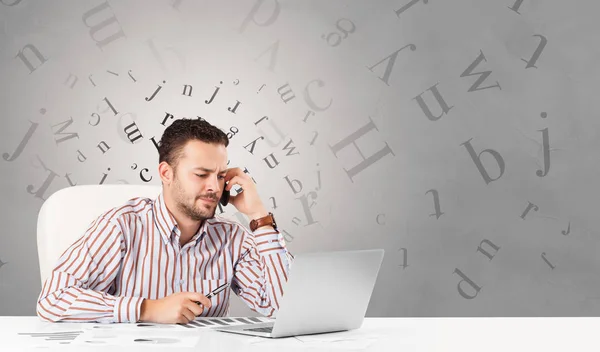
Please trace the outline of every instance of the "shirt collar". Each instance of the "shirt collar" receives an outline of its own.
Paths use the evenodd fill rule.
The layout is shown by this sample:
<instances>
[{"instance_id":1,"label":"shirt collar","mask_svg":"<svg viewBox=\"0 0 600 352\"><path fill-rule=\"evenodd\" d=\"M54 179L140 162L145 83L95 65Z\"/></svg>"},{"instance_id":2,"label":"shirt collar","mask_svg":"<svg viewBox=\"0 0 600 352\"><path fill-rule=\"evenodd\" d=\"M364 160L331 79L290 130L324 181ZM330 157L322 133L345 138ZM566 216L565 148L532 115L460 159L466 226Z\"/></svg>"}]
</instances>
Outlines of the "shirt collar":
<instances>
[{"instance_id":1,"label":"shirt collar","mask_svg":"<svg viewBox=\"0 0 600 352\"><path fill-rule=\"evenodd\" d=\"M165 244L174 240L175 239L179 242L180 231L175 220L169 211L164 200L164 195L162 190L154 202L154 219L157 227ZM210 219L206 219L196 234L192 238L190 241L195 241L197 242L202 239L209 229Z\"/></svg>"}]
</instances>

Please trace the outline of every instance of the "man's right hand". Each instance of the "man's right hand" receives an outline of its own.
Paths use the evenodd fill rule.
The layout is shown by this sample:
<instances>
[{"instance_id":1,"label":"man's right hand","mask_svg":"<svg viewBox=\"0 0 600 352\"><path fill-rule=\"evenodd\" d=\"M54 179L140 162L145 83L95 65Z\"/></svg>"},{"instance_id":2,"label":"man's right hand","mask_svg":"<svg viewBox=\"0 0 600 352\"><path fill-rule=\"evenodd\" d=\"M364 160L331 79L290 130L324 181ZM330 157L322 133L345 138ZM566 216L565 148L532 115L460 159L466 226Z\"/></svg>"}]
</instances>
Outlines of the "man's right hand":
<instances>
[{"instance_id":1,"label":"man's right hand","mask_svg":"<svg viewBox=\"0 0 600 352\"><path fill-rule=\"evenodd\" d=\"M202 313L204 308L211 308L211 301L202 294L193 292L180 292L161 299L154 300L144 299L141 306L140 321L145 322L172 324L186 324L193 320ZM197 305L196 301L200 302L203 306Z\"/></svg>"}]
</instances>

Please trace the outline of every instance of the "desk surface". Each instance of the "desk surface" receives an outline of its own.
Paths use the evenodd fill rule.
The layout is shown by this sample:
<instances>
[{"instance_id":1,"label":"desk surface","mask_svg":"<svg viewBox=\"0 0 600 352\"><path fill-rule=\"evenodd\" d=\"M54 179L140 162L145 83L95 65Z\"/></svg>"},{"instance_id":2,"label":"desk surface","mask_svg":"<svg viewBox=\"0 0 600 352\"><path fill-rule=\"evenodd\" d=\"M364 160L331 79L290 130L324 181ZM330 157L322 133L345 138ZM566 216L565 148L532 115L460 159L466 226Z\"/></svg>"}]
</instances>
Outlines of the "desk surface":
<instances>
[{"instance_id":1,"label":"desk surface","mask_svg":"<svg viewBox=\"0 0 600 352\"><path fill-rule=\"evenodd\" d=\"M246 351L324 351L462 351L545 351L596 351L600 348L595 337L600 326L600 318L366 318L361 328L351 331L276 339L271 339L218 332L210 328L187 328L175 325L155 326L138 326L138 324L46 323L36 317L0 317L0 351L42 350L49 351L101 351L105 352L132 351L208 351L212 352L241 350Z\"/></svg>"}]
</instances>

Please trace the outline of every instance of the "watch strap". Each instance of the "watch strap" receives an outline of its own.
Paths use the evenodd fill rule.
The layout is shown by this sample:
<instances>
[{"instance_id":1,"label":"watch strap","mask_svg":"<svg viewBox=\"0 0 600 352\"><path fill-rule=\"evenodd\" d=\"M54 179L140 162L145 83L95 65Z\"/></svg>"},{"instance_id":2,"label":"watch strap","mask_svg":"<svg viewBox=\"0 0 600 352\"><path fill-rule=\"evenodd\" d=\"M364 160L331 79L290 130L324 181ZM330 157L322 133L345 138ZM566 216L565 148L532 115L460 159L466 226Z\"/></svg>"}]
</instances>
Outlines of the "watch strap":
<instances>
[{"instance_id":1,"label":"watch strap","mask_svg":"<svg viewBox=\"0 0 600 352\"><path fill-rule=\"evenodd\" d=\"M271 225L274 229L278 229L273 215L270 211L266 216L256 219L252 220L250 223L250 228L252 232L261 227Z\"/></svg>"}]
</instances>

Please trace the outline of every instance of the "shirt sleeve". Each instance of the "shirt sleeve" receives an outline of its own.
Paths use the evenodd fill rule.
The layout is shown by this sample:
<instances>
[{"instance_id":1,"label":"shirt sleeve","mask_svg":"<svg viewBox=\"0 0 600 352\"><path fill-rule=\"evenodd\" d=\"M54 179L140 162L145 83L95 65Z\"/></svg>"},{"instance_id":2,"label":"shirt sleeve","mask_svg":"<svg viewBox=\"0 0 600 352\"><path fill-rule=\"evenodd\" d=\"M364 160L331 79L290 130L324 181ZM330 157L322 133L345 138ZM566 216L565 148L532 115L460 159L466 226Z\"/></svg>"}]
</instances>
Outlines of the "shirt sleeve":
<instances>
[{"instance_id":1,"label":"shirt sleeve","mask_svg":"<svg viewBox=\"0 0 600 352\"><path fill-rule=\"evenodd\" d=\"M92 223L83 236L67 249L59 259L50 276L46 281L39 296L36 309L38 315L41 319L54 322L61 321L96 322L104 323L121 322L135 322L139 320L143 297L116 297L108 293L118 273L126 248L126 244L120 225L115 221L100 216Z\"/></svg>"},{"instance_id":2,"label":"shirt sleeve","mask_svg":"<svg viewBox=\"0 0 600 352\"><path fill-rule=\"evenodd\" d=\"M283 290L288 278L289 271L294 259L293 255L287 250L284 239L281 233L269 227L261 228L252 233L240 227L237 231L242 231L242 247L240 257L234 267L234 276L232 282L232 289L251 309L267 317L274 317L279 309L279 304L283 295Z\"/></svg>"}]
</instances>

